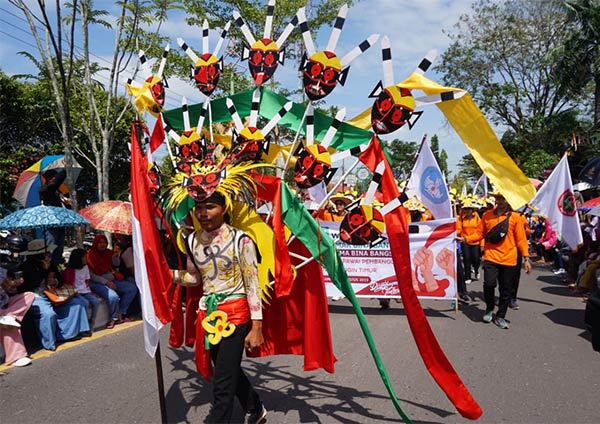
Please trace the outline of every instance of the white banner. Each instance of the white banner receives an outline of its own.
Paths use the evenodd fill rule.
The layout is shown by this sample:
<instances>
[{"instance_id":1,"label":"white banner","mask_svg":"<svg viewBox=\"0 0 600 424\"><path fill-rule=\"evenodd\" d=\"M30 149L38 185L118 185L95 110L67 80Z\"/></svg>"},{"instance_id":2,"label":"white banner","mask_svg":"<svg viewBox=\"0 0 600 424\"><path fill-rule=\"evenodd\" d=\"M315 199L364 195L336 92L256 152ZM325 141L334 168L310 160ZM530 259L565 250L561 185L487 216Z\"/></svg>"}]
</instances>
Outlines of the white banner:
<instances>
[{"instance_id":1,"label":"white banner","mask_svg":"<svg viewBox=\"0 0 600 424\"><path fill-rule=\"evenodd\" d=\"M410 244L413 288L419 298L440 299L454 299L456 295L456 266L455 221L454 217L440 220L428 221L410 224ZM401 298L388 241L385 241L373 247L366 245L357 246L344 243L339 239L339 223L322 221L321 225L335 241L351 283L357 297L380 298ZM325 273L325 282L328 297L341 295Z\"/></svg>"}]
</instances>

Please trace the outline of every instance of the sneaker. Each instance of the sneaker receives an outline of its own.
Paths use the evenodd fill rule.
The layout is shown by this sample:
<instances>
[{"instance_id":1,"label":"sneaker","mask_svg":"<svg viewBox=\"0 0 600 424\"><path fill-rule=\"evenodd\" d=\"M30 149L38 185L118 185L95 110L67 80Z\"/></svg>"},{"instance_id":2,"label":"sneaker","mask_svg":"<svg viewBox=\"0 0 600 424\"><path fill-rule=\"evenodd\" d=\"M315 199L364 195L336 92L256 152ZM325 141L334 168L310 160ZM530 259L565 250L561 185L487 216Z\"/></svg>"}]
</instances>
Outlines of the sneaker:
<instances>
[{"instance_id":1,"label":"sneaker","mask_svg":"<svg viewBox=\"0 0 600 424\"><path fill-rule=\"evenodd\" d=\"M330 299L333 301L338 301L344 299L345 297L344 295L340 295L338 296L334 296Z\"/></svg>"},{"instance_id":2,"label":"sneaker","mask_svg":"<svg viewBox=\"0 0 600 424\"><path fill-rule=\"evenodd\" d=\"M380 299L379 302L381 309L389 309L390 307L390 300L388 299Z\"/></svg>"},{"instance_id":3,"label":"sneaker","mask_svg":"<svg viewBox=\"0 0 600 424\"><path fill-rule=\"evenodd\" d=\"M519 306L517 300L513 299L511 299L509 303L509 307L512 309L517 310L519 309Z\"/></svg>"},{"instance_id":4,"label":"sneaker","mask_svg":"<svg viewBox=\"0 0 600 424\"><path fill-rule=\"evenodd\" d=\"M13 366L18 367L23 367L31 364L32 362L32 360L26 356L19 359L12 363Z\"/></svg>"},{"instance_id":5,"label":"sneaker","mask_svg":"<svg viewBox=\"0 0 600 424\"><path fill-rule=\"evenodd\" d=\"M502 329L509 329L509 325L507 321L503 318L495 316L493 318L493 323L497 326Z\"/></svg>"},{"instance_id":6,"label":"sneaker","mask_svg":"<svg viewBox=\"0 0 600 424\"><path fill-rule=\"evenodd\" d=\"M486 312L483 317L483 322L488 323L492 322L493 318L493 311L486 311Z\"/></svg>"},{"instance_id":7,"label":"sneaker","mask_svg":"<svg viewBox=\"0 0 600 424\"><path fill-rule=\"evenodd\" d=\"M266 422L266 417L268 412L264 406L265 405L261 405L261 409L255 412L251 413L247 413L247 418L246 422L249 424L261 424Z\"/></svg>"},{"instance_id":8,"label":"sneaker","mask_svg":"<svg viewBox=\"0 0 600 424\"><path fill-rule=\"evenodd\" d=\"M471 282L471 279L466 279L465 282L466 285L471 284L472 280Z\"/></svg>"},{"instance_id":9,"label":"sneaker","mask_svg":"<svg viewBox=\"0 0 600 424\"><path fill-rule=\"evenodd\" d=\"M476 271L475 276L474 280L476 281L479 280L479 276L480 276L479 272L477 272Z\"/></svg>"},{"instance_id":10,"label":"sneaker","mask_svg":"<svg viewBox=\"0 0 600 424\"><path fill-rule=\"evenodd\" d=\"M566 273L565 269L561 268L560 268L556 270L553 270L553 273L556 275L558 275Z\"/></svg>"},{"instance_id":11,"label":"sneaker","mask_svg":"<svg viewBox=\"0 0 600 424\"><path fill-rule=\"evenodd\" d=\"M15 317L8 315L4 316L0 316L0 326L5 327L9 327L20 328L21 324L17 321Z\"/></svg>"}]
</instances>

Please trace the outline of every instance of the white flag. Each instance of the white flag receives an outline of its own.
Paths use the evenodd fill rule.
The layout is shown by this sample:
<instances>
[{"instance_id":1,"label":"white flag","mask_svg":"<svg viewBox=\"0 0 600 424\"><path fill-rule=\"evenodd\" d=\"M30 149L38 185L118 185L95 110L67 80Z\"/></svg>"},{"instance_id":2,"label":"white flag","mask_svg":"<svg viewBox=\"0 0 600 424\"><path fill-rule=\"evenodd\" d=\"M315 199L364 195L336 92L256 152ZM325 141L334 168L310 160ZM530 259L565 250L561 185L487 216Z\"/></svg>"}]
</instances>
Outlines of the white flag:
<instances>
[{"instance_id":1,"label":"white flag","mask_svg":"<svg viewBox=\"0 0 600 424\"><path fill-rule=\"evenodd\" d=\"M583 241L572 183L566 153L561 160L541 187L534 198L530 203L531 206L541 212L549 222L552 227L565 243L574 251Z\"/></svg>"},{"instance_id":2,"label":"white flag","mask_svg":"<svg viewBox=\"0 0 600 424\"><path fill-rule=\"evenodd\" d=\"M452 218L452 209L448 193L446 182L443 176L427 141L424 141L418 157L413 168L411 176L407 185L407 189L409 197L417 196L432 213L435 219Z\"/></svg>"},{"instance_id":3,"label":"white flag","mask_svg":"<svg viewBox=\"0 0 600 424\"><path fill-rule=\"evenodd\" d=\"M477 182L473 190L473 195L478 195L476 196L480 197L478 191L480 189L480 185L482 191L483 197L488 197L488 189L487 178L485 174L482 174L482 175Z\"/></svg>"}]
</instances>

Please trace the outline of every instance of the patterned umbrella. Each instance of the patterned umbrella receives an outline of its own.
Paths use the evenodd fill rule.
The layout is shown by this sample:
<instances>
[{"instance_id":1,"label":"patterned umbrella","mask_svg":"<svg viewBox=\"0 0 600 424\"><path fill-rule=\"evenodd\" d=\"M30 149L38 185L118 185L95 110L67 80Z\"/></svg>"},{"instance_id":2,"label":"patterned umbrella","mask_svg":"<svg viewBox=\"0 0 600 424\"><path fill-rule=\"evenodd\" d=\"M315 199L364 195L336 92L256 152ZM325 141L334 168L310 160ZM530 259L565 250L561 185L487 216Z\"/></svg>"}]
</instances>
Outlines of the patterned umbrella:
<instances>
[{"instance_id":1,"label":"patterned umbrella","mask_svg":"<svg viewBox=\"0 0 600 424\"><path fill-rule=\"evenodd\" d=\"M58 227L67 227L81 225L89 225L89 222L80 215L69 209L57 207L41 205L39 206L22 209L8 215L0 221L0 230L37 229L44 229Z\"/></svg>"},{"instance_id":2,"label":"patterned umbrella","mask_svg":"<svg viewBox=\"0 0 600 424\"><path fill-rule=\"evenodd\" d=\"M596 197L589 200L588 200L580 205L579 204L578 210L583 212L587 212L593 208L599 205L600 205L600 197Z\"/></svg>"},{"instance_id":3,"label":"patterned umbrella","mask_svg":"<svg viewBox=\"0 0 600 424\"><path fill-rule=\"evenodd\" d=\"M130 235L132 232L132 207L131 203L117 200L110 200L106 201L100 202L80 210L80 214L88 220L95 229L113 233L126 234Z\"/></svg>"},{"instance_id":4,"label":"patterned umbrella","mask_svg":"<svg viewBox=\"0 0 600 424\"><path fill-rule=\"evenodd\" d=\"M13 196L22 207L28 207L37 206L41 204L38 191L42 184L41 174L45 171L51 169L55 169L58 171L65 168L65 159L64 155L52 155L43 158L21 173L14 191ZM78 177L82 167L75 160L73 170L73 175L75 181ZM61 192L66 193L68 190L64 184L60 188Z\"/></svg>"}]
</instances>

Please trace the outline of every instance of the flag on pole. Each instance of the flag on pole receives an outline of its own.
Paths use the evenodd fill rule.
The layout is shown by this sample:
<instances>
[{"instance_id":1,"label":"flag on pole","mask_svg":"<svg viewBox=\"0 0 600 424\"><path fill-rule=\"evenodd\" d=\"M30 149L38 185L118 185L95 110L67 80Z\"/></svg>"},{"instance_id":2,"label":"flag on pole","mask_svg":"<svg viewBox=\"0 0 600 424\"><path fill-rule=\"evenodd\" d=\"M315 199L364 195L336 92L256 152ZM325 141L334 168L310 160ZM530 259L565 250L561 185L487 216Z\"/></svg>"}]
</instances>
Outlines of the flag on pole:
<instances>
[{"instance_id":1,"label":"flag on pole","mask_svg":"<svg viewBox=\"0 0 600 424\"><path fill-rule=\"evenodd\" d=\"M159 330L173 318L168 295L172 282L170 271L165 257L154 217L154 203L150 195L149 182L147 174L147 158L143 156L138 134L142 131L139 121L132 124L131 145L131 179L132 221L132 239L133 243L135 278L140 294L142 309L145 349L150 356L154 357L158 343Z\"/></svg>"},{"instance_id":2,"label":"flag on pole","mask_svg":"<svg viewBox=\"0 0 600 424\"><path fill-rule=\"evenodd\" d=\"M566 153L547 179L544 183L530 203L530 206L541 212L549 222L552 227L565 243L574 251L583 241L572 183L571 177Z\"/></svg>"},{"instance_id":3,"label":"flag on pole","mask_svg":"<svg viewBox=\"0 0 600 424\"><path fill-rule=\"evenodd\" d=\"M477 196L481 194L482 196L479 197L488 197L488 185L487 178L485 174L482 174L475 185L474 189L473 190L473 195ZM480 191L480 187L481 185L481 189Z\"/></svg>"},{"instance_id":4,"label":"flag on pole","mask_svg":"<svg viewBox=\"0 0 600 424\"><path fill-rule=\"evenodd\" d=\"M416 195L433 214L436 219L448 218L452 217L452 209L446 183L435 158L426 140L423 143L412 171L410 179L407 185L409 198Z\"/></svg>"}]
</instances>

